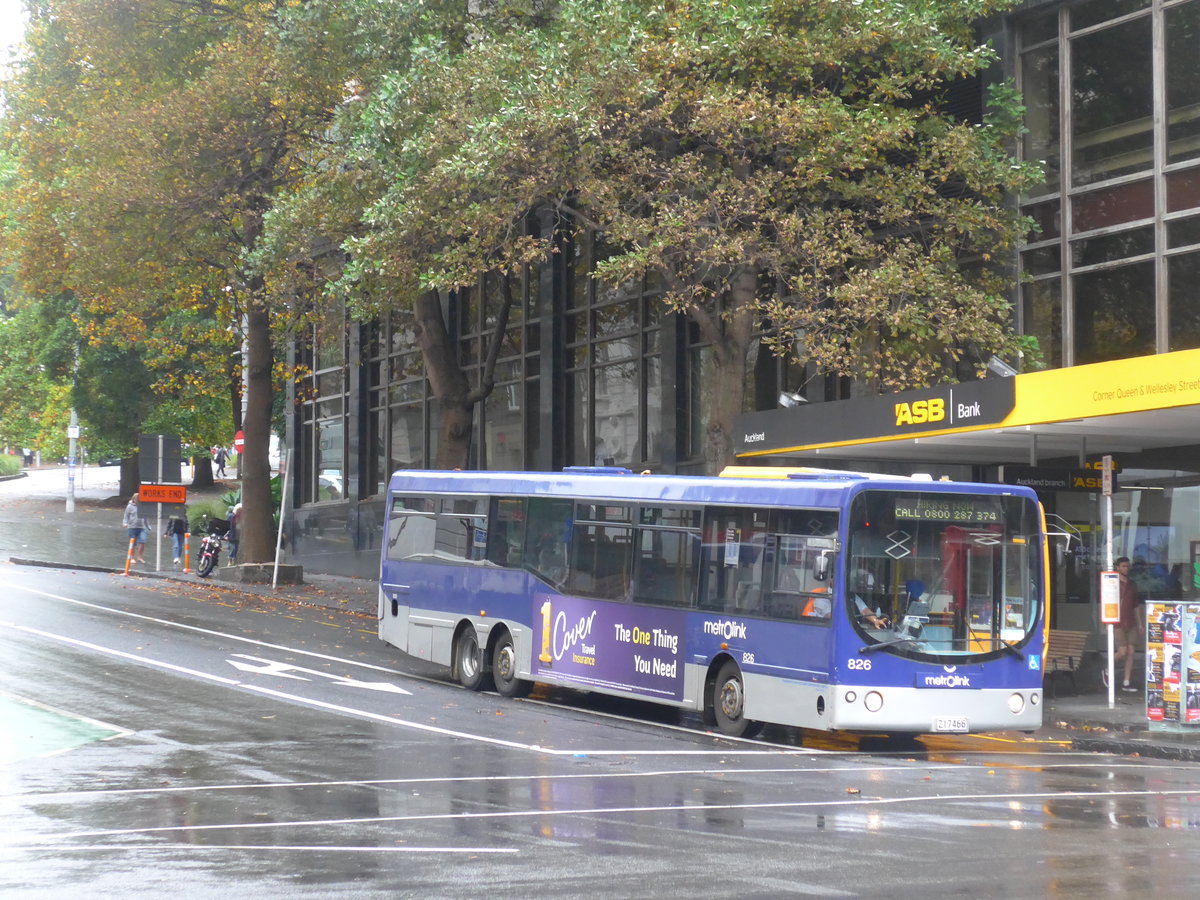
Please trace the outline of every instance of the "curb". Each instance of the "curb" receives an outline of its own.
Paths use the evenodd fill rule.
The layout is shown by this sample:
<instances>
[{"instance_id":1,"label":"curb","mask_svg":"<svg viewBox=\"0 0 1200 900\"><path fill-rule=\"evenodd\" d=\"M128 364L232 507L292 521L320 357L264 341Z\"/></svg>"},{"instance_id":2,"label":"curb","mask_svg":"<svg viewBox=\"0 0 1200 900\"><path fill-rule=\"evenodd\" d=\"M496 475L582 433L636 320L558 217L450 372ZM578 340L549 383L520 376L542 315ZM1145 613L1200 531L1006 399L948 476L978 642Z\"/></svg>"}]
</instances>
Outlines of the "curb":
<instances>
[{"instance_id":1,"label":"curb","mask_svg":"<svg viewBox=\"0 0 1200 900\"><path fill-rule=\"evenodd\" d=\"M1148 757L1184 762L1200 762L1200 746L1183 744L1171 744L1153 743L1144 739L1089 736L1071 740L1072 748L1077 750L1118 755Z\"/></svg>"},{"instance_id":2,"label":"curb","mask_svg":"<svg viewBox=\"0 0 1200 900\"><path fill-rule=\"evenodd\" d=\"M121 573L123 569L107 567L36 560L14 557L10 557L8 562L18 565L37 567L89 571L114 574Z\"/></svg>"}]
</instances>

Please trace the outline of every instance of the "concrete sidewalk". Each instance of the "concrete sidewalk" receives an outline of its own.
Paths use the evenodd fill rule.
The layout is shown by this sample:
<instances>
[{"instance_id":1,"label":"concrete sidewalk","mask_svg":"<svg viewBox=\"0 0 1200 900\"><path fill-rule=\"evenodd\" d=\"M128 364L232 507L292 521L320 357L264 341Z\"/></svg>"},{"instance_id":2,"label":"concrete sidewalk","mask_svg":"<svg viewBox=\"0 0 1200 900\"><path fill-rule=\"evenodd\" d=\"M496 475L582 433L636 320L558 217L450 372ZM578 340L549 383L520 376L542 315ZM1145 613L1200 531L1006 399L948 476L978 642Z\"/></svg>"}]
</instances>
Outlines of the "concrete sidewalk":
<instances>
[{"instance_id":1,"label":"concrete sidewalk","mask_svg":"<svg viewBox=\"0 0 1200 900\"><path fill-rule=\"evenodd\" d=\"M30 478L0 481L0 559L16 564L115 572L123 571L127 542L120 522L125 500L116 495L115 468L107 481L104 470L88 469L84 474L85 489L76 491L76 511L65 512L65 473L31 473ZM1192 761L1200 760L1200 725L1177 732L1153 729L1145 716L1143 693L1118 693L1112 709L1100 680L1098 656L1090 658L1073 682L1056 675L1045 691L1044 724L1040 737L1070 741L1076 749ZM133 569L130 577L170 579L266 599L277 599L342 610L373 619L378 613L375 581L304 572L304 584L277 587L219 581L220 570L204 580L172 570L169 548L164 539L162 558L169 570L153 572L154 548L148 545L146 555L150 565ZM221 484L213 493L224 493L230 486Z\"/></svg>"},{"instance_id":2,"label":"concrete sidewalk","mask_svg":"<svg viewBox=\"0 0 1200 900\"><path fill-rule=\"evenodd\" d=\"M121 520L127 498L118 495L119 471L116 467L77 469L74 512L66 512L67 476L65 467L52 466L28 471L25 477L0 480L0 559L20 564L123 573L128 542ZM348 610L375 617L377 605L374 581L304 572L304 584L271 588L270 584L223 583L220 568L208 580L180 572L172 564L172 552L168 536L156 530L146 548L147 565L133 567L130 576L168 578L215 586L226 590ZM189 491L189 501L222 495L237 488L237 482L227 479L204 491ZM199 537L194 535L189 546L190 566L194 569ZM161 571L155 571L156 549Z\"/></svg>"}]
</instances>

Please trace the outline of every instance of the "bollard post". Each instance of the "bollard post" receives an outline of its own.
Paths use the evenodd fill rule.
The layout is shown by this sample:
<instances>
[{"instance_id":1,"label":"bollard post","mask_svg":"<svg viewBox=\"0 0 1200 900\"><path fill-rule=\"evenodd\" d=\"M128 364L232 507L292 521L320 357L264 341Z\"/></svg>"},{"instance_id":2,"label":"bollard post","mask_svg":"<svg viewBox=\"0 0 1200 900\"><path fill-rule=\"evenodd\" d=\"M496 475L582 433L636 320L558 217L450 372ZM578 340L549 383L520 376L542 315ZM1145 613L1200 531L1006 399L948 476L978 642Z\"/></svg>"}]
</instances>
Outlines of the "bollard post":
<instances>
[{"instance_id":1,"label":"bollard post","mask_svg":"<svg viewBox=\"0 0 1200 900\"><path fill-rule=\"evenodd\" d=\"M183 573L188 574L191 572L189 565L189 546L190 532L185 532L183 540Z\"/></svg>"},{"instance_id":2,"label":"bollard post","mask_svg":"<svg viewBox=\"0 0 1200 900\"><path fill-rule=\"evenodd\" d=\"M123 574L127 576L129 575L133 560L134 547L136 538L130 538L126 561Z\"/></svg>"}]
</instances>

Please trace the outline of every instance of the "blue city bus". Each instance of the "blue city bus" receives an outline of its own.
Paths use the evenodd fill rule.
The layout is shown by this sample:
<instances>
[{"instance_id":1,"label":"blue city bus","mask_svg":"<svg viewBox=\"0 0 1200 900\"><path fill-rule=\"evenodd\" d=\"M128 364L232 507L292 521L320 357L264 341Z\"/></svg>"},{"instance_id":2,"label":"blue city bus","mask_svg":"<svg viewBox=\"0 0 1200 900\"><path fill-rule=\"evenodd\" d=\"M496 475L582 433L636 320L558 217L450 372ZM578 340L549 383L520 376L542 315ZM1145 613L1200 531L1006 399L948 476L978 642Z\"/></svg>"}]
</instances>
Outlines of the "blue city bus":
<instances>
[{"instance_id":1,"label":"blue city bus","mask_svg":"<svg viewBox=\"0 0 1200 900\"><path fill-rule=\"evenodd\" d=\"M390 480L379 595L379 635L384 641L415 657L446 665L465 687L521 697L537 682L668 704L702 714L705 721L731 736L749 736L765 723L817 729L896 734L1037 729L1040 725L1048 573L1044 516L1033 491L1020 487L821 471L747 469L740 478L636 474L621 468L572 467L559 472L397 471Z\"/></svg>"}]
</instances>

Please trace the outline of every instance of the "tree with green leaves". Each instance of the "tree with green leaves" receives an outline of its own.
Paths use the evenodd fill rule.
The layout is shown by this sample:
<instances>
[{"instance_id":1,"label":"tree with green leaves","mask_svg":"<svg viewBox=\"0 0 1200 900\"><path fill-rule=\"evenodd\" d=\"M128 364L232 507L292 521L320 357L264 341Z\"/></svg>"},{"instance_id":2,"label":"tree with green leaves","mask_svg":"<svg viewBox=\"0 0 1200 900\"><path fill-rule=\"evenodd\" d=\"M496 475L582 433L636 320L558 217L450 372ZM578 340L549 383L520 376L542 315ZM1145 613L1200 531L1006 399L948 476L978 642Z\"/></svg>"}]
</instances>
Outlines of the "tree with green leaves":
<instances>
[{"instance_id":1,"label":"tree with green leaves","mask_svg":"<svg viewBox=\"0 0 1200 900\"><path fill-rule=\"evenodd\" d=\"M23 272L47 289L69 290L81 303L85 343L136 348L155 386L202 415L208 407L200 399L229 397L228 384L245 379L242 464L244 521L241 558L259 562L272 556L269 442L273 395L277 381L272 326L280 319L285 333L296 317L297 298L271 296L262 276L245 262L262 235L263 218L276 192L301 170L295 150L327 124L331 108L343 99L344 77L314 61L301 71L280 72L277 26L291 3L222 0L49 0L32 11L26 56L12 83L8 127L22 163L21 231ZM227 443L232 433L228 415L213 418L228 428L214 443ZM229 362L245 346L237 366Z\"/></svg>"},{"instance_id":2,"label":"tree with green leaves","mask_svg":"<svg viewBox=\"0 0 1200 900\"><path fill-rule=\"evenodd\" d=\"M653 6L628 0L564 0L541 7L503 4L503 15L472 17L467 41L453 41L442 18L426 17L423 32L409 35L403 69L381 75L341 122L343 183L357 177L362 215L341 236L348 261L341 287L382 284L411 309L423 291L471 286L484 276L507 277L556 251L556 235L532 234L526 224L537 209L556 212L560 231L599 233L614 250L596 273L611 284L649 275L665 286L665 302L691 319L708 344L705 460L713 471L731 459L733 417L747 408L751 360L761 334L775 351L882 388L912 387L954 378L961 364L1029 350L1013 332L1002 264L1026 227L1004 199L1038 176L1008 153L1018 122L1011 92L999 89L983 123L957 120L943 103L949 90L979 76L996 57L975 39L975 22L1009 5L1011 0L861 0L678 0Z\"/></svg>"}]
</instances>

